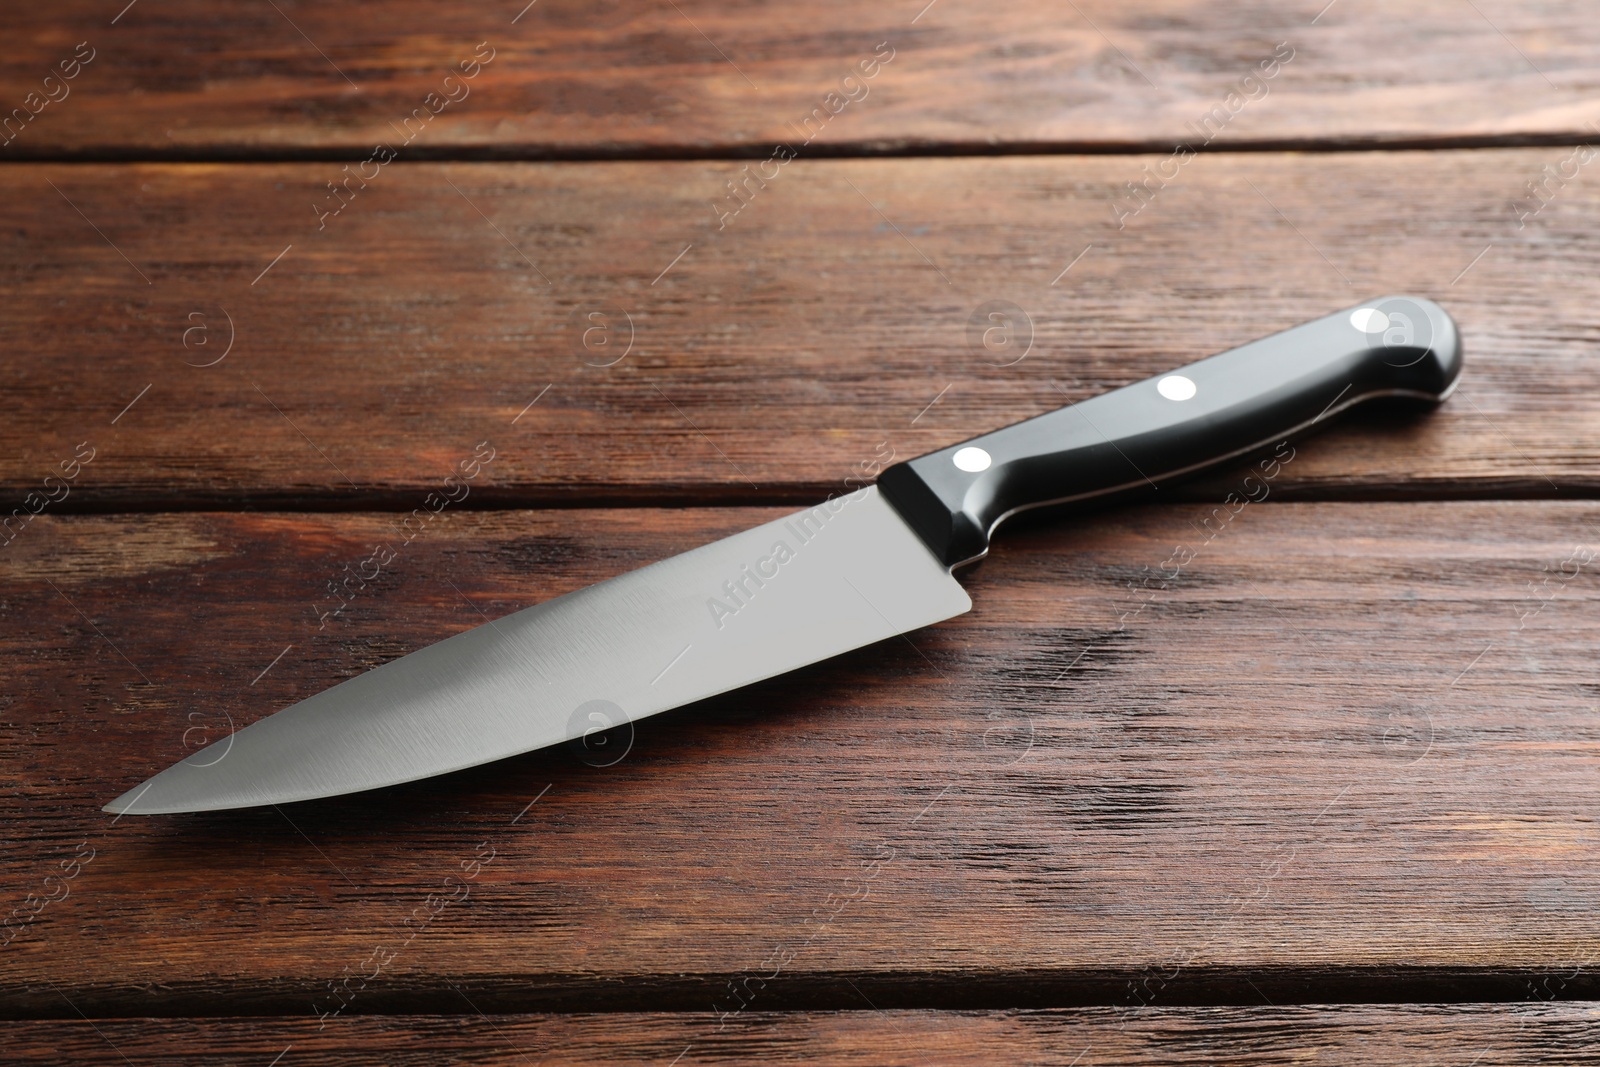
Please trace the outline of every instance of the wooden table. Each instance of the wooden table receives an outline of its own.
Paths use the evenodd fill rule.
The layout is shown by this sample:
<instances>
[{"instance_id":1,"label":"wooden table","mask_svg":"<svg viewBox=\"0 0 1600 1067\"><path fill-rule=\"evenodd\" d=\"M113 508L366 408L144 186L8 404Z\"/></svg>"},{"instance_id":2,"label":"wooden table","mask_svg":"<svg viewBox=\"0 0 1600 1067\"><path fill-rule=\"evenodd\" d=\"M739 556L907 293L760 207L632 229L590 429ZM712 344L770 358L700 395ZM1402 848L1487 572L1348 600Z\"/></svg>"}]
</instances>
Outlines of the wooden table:
<instances>
[{"instance_id":1,"label":"wooden table","mask_svg":"<svg viewBox=\"0 0 1600 1067\"><path fill-rule=\"evenodd\" d=\"M7 12L0 40L0 398L3 833L0 999L7 1062L215 1064L474 1063L1597 1063L1600 878L1600 615L1596 611L1600 183L1591 162L1600 27L1580 0L1341 0L1239 6L1158 0L860 5L842 0L513 0L484 4L62 0ZM949 623L639 725L625 759L603 767L558 750L337 802L190 817L112 818L99 806L162 766L300 697L465 628L812 502L887 456L907 458L1389 291L1431 295L1453 310L1469 349L1463 386L1436 414L1373 410L1299 445L1259 503L1217 510L1249 470L1238 466L1126 509L1015 522L967 581L976 609ZM426 523L404 523L484 441L494 455L465 498ZM986 304L1013 316L1009 346L982 342ZM345 581L378 544L401 546L379 577ZM1195 556L1175 579L1158 571L1178 545Z\"/></svg>"}]
</instances>

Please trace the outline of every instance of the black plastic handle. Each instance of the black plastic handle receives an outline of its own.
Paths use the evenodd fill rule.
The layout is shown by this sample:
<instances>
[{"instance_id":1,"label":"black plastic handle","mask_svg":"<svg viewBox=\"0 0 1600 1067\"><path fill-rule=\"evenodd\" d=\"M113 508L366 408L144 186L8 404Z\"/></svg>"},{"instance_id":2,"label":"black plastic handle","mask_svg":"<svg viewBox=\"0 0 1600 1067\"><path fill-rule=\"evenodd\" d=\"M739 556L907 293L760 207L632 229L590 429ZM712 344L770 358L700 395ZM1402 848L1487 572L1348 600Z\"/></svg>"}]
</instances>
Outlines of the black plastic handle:
<instances>
[{"instance_id":1,"label":"black plastic handle","mask_svg":"<svg viewBox=\"0 0 1600 1067\"><path fill-rule=\"evenodd\" d=\"M953 567L985 555L992 530L1008 515L1027 508L1100 496L1194 471L1272 444L1358 402L1381 396L1408 396L1440 403L1451 393L1462 368L1462 349L1456 324L1440 305L1422 298L1391 296L1350 308L1181 368L888 468L878 478L879 489L943 562Z\"/></svg>"}]
</instances>

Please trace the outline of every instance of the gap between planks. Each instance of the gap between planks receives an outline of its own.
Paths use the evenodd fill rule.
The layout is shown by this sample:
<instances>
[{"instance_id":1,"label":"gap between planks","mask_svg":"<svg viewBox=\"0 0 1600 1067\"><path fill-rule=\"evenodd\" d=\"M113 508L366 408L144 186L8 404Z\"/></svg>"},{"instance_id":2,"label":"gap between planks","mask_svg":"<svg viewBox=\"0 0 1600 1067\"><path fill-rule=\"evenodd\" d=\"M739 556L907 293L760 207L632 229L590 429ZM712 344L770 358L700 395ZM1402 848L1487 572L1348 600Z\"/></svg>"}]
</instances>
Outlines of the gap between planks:
<instances>
[{"instance_id":1,"label":"gap between planks","mask_svg":"<svg viewBox=\"0 0 1600 1067\"><path fill-rule=\"evenodd\" d=\"M407 146L406 157L411 162L705 162L765 159L773 152L770 142L735 143L700 145L654 145L645 143L602 146L590 145L444 144ZM223 144L200 147L189 146L124 148L109 146L78 150L18 145L0 163L94 164L183 163L195 164L348 162L366 157L368 147ZM1480 150L1577 147L1594 143L1590 131L1545 133L1402 137L1364 136L1240 140L1189 148L1199 154L1329 153ZM813 144L806 147L806 158L832 159L956 158L1030 156L1103 156L1165 154L1178 149L1179 142L1159 140L1118 142L1088 141L1019 141L1000 144L981 142L927 142L888 140Z\"/></svg>"},{"instance_id":2,"label":"gap between planks","mask_svg":"<svg viewBox=\"0 0 1600 1067\"><path fill-rule=\"evenodd\" d=\"M802 977L783 977L760 987L748 1010L854 1012L905 1010L963 1011L1176 1008L1286 1008L1325 1005L1491 1004L1532 1006L1600 1000L1600 974L1561 966L1548 971L1525 968L1383 967L1341 969L1205 967L1182 969L1168 981L1162 967L1123 971L848 973L813 972ZM729 1007L731 985L749 976L744 973L621 975L498 975L491 979L459 975L408 975L366 988L346 1016L436 1014L441 1000L464 990L478 1014L494 1016L541 1012L608 1014L640 1012L701 1012ZM171 982L159 988L73 987L70 1006L49 986L0 992L0 1019L274 1017L304 1014L323 987L293 984L219 989L215 983ZM1558 973L1562 978L1543 999L1529 999L1529 989ZM1160 995L1140 997L1140 990L1155 987Z\"/></svg>"}]
</instances>

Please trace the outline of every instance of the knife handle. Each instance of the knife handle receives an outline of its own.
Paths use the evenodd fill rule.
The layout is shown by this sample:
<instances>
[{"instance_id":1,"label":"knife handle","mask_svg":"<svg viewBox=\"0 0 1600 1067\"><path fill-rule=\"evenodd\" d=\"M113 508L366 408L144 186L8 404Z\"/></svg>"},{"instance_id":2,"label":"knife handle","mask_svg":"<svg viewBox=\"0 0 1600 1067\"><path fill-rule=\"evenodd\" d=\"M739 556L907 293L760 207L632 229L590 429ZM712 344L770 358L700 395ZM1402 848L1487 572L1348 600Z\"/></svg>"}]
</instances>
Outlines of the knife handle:
<instances>
[{"instance_id":1,"label":"knife handle","mask_svg":"<svg viewBox=\"0 0 1600 1067\"><path fill-rule=\"evenodd\" d=\"M1184 475L1275 443L1361 401L1382 396L1404 396L1442 403L1456 384L1463 364L1457 325L1439 304L1422 298L1391 296L1349 308L1183 367L885 469L878 479L879 489L944 564L952 567L981 558L988 550L990 533L1007 516L1028 508L1091 498Z\"/></svg>"}]
</instances>

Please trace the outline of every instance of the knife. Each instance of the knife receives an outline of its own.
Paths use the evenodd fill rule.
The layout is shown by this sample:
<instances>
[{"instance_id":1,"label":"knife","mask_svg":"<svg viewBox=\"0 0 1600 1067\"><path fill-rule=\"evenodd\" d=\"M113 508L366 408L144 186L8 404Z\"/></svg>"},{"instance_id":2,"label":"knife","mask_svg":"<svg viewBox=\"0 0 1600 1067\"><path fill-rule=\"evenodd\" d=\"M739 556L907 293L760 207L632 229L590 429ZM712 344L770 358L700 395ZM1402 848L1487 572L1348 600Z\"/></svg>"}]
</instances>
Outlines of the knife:
<instances>
[{"instance_id":1,"label":"knife","mask_svg":"<svg viewBox=\"0 0 1600 1067\"><path fill-rule=\"evenodd\" d=\"M1387 395L1442 403L1458 381L1463 358L1456 324L1442 308L1427 299L1393 296L1350 308L1155 377L887 468L876 484L474 628L356 676L220 739L112 801L104 810L129 814L159 814L249 807L334 796L439 775L553 745L745 686L961 614L972 604L952 570L986 555L991 533L1005 518L1024 509L1103 496L1172 478L1269 446L1358 402Z\"/></svg>"}]
</instances>

